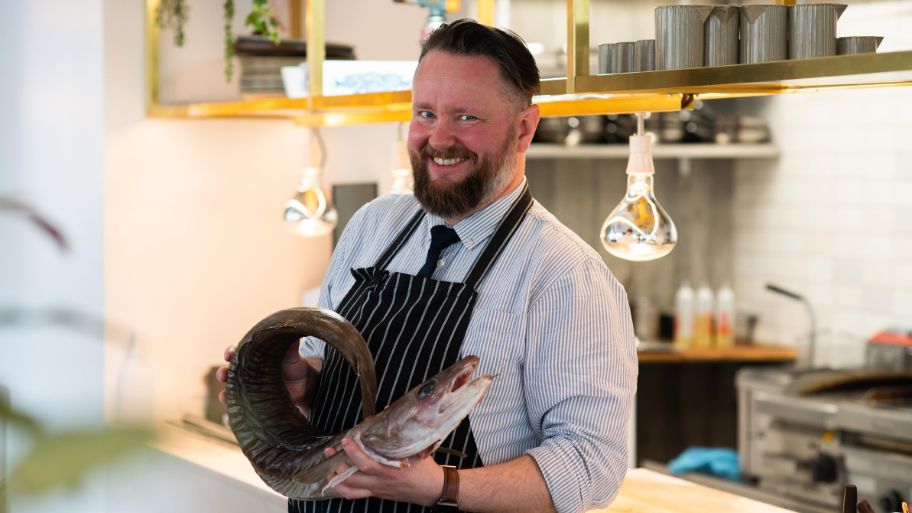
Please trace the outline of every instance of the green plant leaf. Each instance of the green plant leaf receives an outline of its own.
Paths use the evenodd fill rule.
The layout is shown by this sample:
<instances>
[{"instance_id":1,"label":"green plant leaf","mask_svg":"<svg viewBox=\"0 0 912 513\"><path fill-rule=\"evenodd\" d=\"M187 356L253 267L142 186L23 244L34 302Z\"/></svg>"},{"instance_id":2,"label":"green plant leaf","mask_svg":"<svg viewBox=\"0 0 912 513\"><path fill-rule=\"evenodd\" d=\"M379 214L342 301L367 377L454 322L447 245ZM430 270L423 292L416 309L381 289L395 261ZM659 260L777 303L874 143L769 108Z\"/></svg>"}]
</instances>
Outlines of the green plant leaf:
<instances>
[{"instance_id":1,"label":"green plant leaf","mask_svg":"<svg viewBox=\"0 0 912 513\"><path fill-rule=\"evenodd\" d=\"M35 419L25 414L14 409L8 402L1 399L0 397L0 418L8 420L13 424L21 428L34 435L37 435L41 433L40 425Z\"/></svg>"},{"instance_id":2,"label":"green plant leaf","mask_svg":"<svg viewBox=\"0 0 912 513\"><path fill-rule=\"evenodd\" d=\"M31 495L41 493L58 487L76 485L88 472L127 454L153 439L153 433L150 429L138 427L126 427L124 428L101 428L97 430L76 432L66 432L36 436L31 450L19 463L10 477L10 487L13 494Z\"/></svg>"}]
</instances>

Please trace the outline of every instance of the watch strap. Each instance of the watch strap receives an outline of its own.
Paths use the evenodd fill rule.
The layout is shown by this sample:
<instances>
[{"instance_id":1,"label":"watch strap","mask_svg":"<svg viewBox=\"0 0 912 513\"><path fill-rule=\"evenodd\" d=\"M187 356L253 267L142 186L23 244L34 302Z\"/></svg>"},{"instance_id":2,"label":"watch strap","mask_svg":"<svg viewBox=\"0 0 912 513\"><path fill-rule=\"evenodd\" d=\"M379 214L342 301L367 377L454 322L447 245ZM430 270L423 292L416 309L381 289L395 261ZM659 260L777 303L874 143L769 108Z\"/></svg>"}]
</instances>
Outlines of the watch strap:
<instances>
[{"instance_id":1,"label":"watch strap","mask_svg":"<svg viewBox=\"0 0 912 513\"><path fill-rule=\"evenodd\" d=\"M459 511L458 506L458 498L459 476L456 467L448 465L441 465L444 472L444 480L442 494L435 506L435 513L454 513Z\"/></svg>"}]
</instances>

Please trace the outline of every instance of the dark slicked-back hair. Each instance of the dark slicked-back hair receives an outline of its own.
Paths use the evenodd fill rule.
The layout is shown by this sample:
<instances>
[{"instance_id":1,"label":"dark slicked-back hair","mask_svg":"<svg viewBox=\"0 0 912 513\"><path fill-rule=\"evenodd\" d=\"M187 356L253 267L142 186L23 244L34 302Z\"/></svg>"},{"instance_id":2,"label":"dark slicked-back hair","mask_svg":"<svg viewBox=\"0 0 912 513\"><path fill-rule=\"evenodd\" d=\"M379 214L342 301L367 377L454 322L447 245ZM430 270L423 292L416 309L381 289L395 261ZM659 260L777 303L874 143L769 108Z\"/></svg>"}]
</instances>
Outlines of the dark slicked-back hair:
<instances>
[{"instance_id":1,"label":"dark slicked-back hair","mask_svg":"<svg viewBox=\"0 0 912 513\"><path fill-rule=\"evenodd\" d=\"M494 60L498 65L503 79L524 106L530 105L533 95L538 94L540 74L534 59L521 37L513 32L487 26L470 19L461 19L454 22L442 25L430 34L423 43L419 63L430 50L439 50L458 55L475 56L485 56Z\"/></svg>"}]
</instances>

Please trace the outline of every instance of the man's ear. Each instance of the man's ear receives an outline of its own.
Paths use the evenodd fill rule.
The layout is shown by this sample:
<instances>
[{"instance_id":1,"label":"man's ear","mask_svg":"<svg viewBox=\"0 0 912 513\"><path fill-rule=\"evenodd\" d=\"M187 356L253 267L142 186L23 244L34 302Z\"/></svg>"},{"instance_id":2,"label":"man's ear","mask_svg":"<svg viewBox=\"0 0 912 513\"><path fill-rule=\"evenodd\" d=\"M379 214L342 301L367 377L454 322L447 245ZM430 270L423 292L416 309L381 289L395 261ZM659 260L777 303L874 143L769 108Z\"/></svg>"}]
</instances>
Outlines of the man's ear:
<instances>
[{"instance_id":1,"label":"man's ear","mask_svg":"<svg viewBox=\"0 0 912 513\"><path fill-rule=\"evenodd\" d=\"M533 104L524 109L519 113L517 137L517 151L524 154L528 149L537 128L541 114L538 104Z\"/></svg>"}]
</instances>

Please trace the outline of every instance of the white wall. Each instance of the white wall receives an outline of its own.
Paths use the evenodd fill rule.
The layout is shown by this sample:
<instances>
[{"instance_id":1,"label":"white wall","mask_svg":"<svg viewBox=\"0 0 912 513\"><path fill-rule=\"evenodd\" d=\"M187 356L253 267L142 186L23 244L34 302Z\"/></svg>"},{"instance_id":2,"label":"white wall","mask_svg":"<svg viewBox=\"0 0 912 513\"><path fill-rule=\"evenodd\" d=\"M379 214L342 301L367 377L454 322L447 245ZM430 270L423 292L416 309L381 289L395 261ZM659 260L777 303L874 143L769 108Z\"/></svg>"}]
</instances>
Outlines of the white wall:
<instances>
[{"instance_id":1,"label":"white wall","mask_svg":"<svg viewBox=\"0 0 912 513\"><path fill-rule=\"evenodd\" d=\"M175 418L186 412L200 413L204 391L202 376L209 366L218 364L225 345L237 343L252 325L273 311L298 304L302 291L319 285L331 254L330 238L304 239L293 235L280 220L285 201L294 191L307 156L307 130L288 121L190 120L146 119L143 109L143 69L136 59L142 52L142 2L108 1L105 5L107 18L105 47L107 96L106 135L105 293L108 317L134 330L147 379L144 384L120 377L126 357L124 344L109 344L108 381L112 391L111 415L125 396L150 401L149 414L159 419ZM331 183L379 181L381 192L388 190L389 148L396 135L397 125L385 125L324 129L327 145L326 180ZM185 49L163 48L171 62L183 63L181 52L199 53L208 44L208 63L193 80L210 83L214 92L223 86L221 68L221 39L220 10L193 2L187 35L195 46ZM371 48L400 48L392 58L416 58L418 44L403 31L362 30L351 25L337 3L327 3L327 40L353 43L359 56L371 58ZM397 27L409 14L420 22L421 9L410 6L394 6L388 10L364 1L372 26ZM243 19L247 12L240 2L235 19ZM174 69L163 72L163 77L174 77Z\"/></svg>"},{"instance_id":2,"label":"white wall","mask_svg":"<svg viewBox=\"0 0 912 513\"><path fill-rule=\"evenodd\" d=\"M95 0L62 1L39 0L27 2L2 1L4 27L0 36L0 194L31 203L62 229L72 247L68 253L58 253L52 242L22 217L0 212L0 310L23 310L34 314L55 306L98 319L103 313L103 173L103 118L104 98L102 28L102 2ZM100 423L103 415L103 327L92 322L80 328L50 324L43 320L12 326L0 321L0 385L10 388L13 405L36 417L53 430ZM65 498L73 510L97 510L101 500L95 489L70 490ZM18 499L11 505L12 511L60 511L59 497L35 501ZM4 441L14 456L7 462L12 466L30 446L30 440L14 432Z\"/></svg>"},{"instance_id":3,"label":"white wall","mask_svg":"<svg viewBox=\"0 0 912 513\"><path fill-rule=\"evenodd\" d=\"M802 305L763 290L769 281L807 295L818 313L820 364L859 364L862 360L864 340L876 331L891 325L912 326L912 121L912 89L898 88L776 97L761 112L770 124L783 154L777 163L739 162L735 188L736 292L744 308L761 314L757 336L762 340L802 344L810 327ZM876 2L850 6L839 23L839 35L886 35L881 51L912 49L912 5L908 2Z\"/></svg>"}]
</instances>

